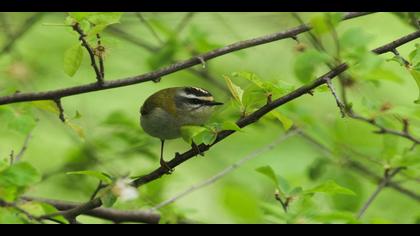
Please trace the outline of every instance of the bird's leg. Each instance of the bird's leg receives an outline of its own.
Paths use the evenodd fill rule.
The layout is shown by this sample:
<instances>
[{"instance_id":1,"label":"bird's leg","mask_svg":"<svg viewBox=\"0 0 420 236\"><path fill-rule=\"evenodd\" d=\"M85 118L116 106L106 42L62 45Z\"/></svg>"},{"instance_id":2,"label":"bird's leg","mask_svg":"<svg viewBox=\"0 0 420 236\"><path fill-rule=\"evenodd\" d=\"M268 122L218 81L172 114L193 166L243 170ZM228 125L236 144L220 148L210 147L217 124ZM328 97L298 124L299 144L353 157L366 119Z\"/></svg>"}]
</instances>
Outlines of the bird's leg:
<instances>
[{"instance_id":1,"label":"bird's leg","mask_svg":"<svg viewBox=\"0 0 420 236\"><path fill-rule=\"evenodd\" d=\"M171 174L173 171L173 169L169 167L167 162L163 159L163 155L164 141L166 140L162 139L161 140L161 148L160 163L161 167L162 167L167 170L166 171L167 174Z\"/></svg>"},{"instance_id":2,"label":"bird's leg","mask_svg":"<svg viewBox=\"0 0 420 236\"><path fill-rule=\"evenodd\" d=\"M196 142L192 141L191 147L197 151L197 154L201 155L199 156L204 156L204 153L200 151L200 150L197 144L194 143Z\"/></svg>"}]
</instances>

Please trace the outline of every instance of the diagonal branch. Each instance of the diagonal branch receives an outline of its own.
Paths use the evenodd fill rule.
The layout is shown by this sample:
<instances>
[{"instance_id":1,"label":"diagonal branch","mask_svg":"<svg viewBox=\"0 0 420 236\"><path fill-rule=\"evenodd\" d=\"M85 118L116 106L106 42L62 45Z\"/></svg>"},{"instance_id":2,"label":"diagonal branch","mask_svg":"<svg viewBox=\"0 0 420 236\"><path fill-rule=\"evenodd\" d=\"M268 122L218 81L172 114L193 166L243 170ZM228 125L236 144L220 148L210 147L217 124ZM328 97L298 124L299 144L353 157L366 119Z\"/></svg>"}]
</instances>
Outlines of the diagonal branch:
<instances>
[{"instance_id":1,"label":"diagonal branch","mask_svg":"<svg viewBox=\"0 0 420 236\"><path fill-rule=\"evenodd\" d=\"M312 82L297 89L284 96L272 101L249 115L240 119L240 120L235 123L242 128L259 120L263 116L276 108L301 96L308 93L317 87L326 83L326 78L332 79L343 72L348 68L347 64L343 63L327 73ZM160 177L166 173L166 168L160 167L150 173L137 179L132 183L137 187L143 185ZM177 155L170 161L166 164L172 169L196 155L198 154L197 149L191 149L183 154ZM417 31L409 35L415 35L410 37L405 36L389 44L385 45L379 48L388 48L388 50L382 50L374 49L373 52L379 51L379 54L391 50L391 45L403 45L402 39L407 40L406 43L416 38L420 37L420 31ZM198 151L201 153L207 151L212 146L234 133L236 131L226 130L219 133L214 143L210 145L199 144Z\"/></svg>"},{"instance_id":2,"label":"diagonal branch","mask_svg":"<svg viewBox=\"0 0 420 236\"><path fill-rule=\"evenodd\" d=\"M381 177L363 165L358 162L353 160L348 156L343 156L346 160L346 164L350 169L355 171L377 182L381 181ZM334 155L334 151L329 148L305 132L299 129L299 135L306 140L311 143L324 152L329 155ZM420 195L402 186L395 182L390 180L387 185L389 187L419 202L420 202Z\"/></svg>"},{"instance_id":3,"label":"diagonal branch","mask_svg":"<svg viewBox=\"0 0 420 236\"><path fill-rule=\"evenodd\" d=\"M14 44L37 22L41 19L44 14L45 13L36 13L27 19L19 30L15 33L13 33L9 39L5 44L0 50L0 55L1 55L10 51Z\"/></svg>"},{"instance_id":4,"label":"diagonal branch","mask_svg":"<svg viewBox=\"0 0 420 236\"><path fill-rule=\"evenodd\" d=\"M385 170L384 176L377 188L372 194L367 201L360 210L357 215L357 219L360 219L364 214L368 208L372 203L381 191L388 185L392 178L402 170L405 168L399 167L391 170Z\"/></svg>"},{"instance_id":5,"label":"diagonal branch","mask_svg":"<svg viewBox=\"0 0 420 236\"><path fill-rule=\"evenodd\" d=\"M175 63L152 72L141 75L126 78L117 80L105 81L101 84L95 83L88 84L67 88L43 92L27 93L19 93L7 96L0 97L0 105L20 102L42 100L49 100L97 91L116 88L150 81L154 81L159 78L202 63L200 59L207 61L221 56L227 54L247 48L265 44L284 39L290 38L294 38L299 34L309 31L312 28L308 25L300 25L300 26L284 31L271 34L256 38L237 42L202 54L180 62ZM394 46L396 47L419 37L420 35L420 31L417 31L398 41ZM344 17L345 20L349 17L355 18L357 14L352 14ZM359 13L362 15L365 13Z\"/></svg>"},{"instance_id":6,"label":"diagonal branch","mask_svg":"<svg viewBox=\"0 0 420 236\"><path fill-rule=\"evenodd\" d=\"M263 153L271 150L287 139L296 134L296 130L291 130L291 131L277 139L271 143L257 150L256 150L235 162L215 175L199 183L194 185L182 192L171 198L160 203L154 207L149 210L151 211L155 211L165 206L170 204L187 195L188 195L197 190L205 187L217 181L223 177L230 173L248 161L255 158L259 156Z\"/></svg>"},{"instance_id":7,"label":"diagonal branch","mask_svg":"<svg viewBox=\"0 0 420 236\"><path fill-rule=\"evenodd\" d=\"M87 42L85 33L84 33L79 24L80 23L76 23L72 25L73 30L77 32L79 35L79 40L81 41L82 45L87 51L89 55L91 63L91 65L93 68L95 72L97 80L99 86L104 83L103 79L103 75L102 72L99 68L96 61L95 56L94 50L93 49L88 42Z\"/></svg>"},{"instance_id":8,"label":"diagonal branch","mask_svg":"<svg viewBox=\"0 0 420 236\"><path fill-rule=\"evenodd\" d=\"M155 224L159 223L160 215L156 213L152 213L145 211L137 210L127 211L105 208L102 207L84 212L83 211L83 215L87 215L95 217L112 221L116 223L129 222L134 222ZM79 203L64 201L32 197L23 197L24 200L31 201L43 202L52 205L56 208L61 211L65 211L76 208L82 204Z\"/></svg>"}]
</instances>

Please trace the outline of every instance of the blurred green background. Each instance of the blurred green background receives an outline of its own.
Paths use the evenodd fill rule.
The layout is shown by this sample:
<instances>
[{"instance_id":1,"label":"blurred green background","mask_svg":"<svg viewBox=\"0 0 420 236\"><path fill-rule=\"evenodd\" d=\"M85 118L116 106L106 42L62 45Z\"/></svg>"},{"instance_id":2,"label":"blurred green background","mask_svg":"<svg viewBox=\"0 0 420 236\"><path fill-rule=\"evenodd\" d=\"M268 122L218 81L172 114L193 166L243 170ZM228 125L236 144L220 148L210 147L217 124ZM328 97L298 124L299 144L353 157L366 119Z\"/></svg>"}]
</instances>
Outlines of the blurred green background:
<instances>
[{"instance_id":1,"label":"blurred green background","mask_svg":"<svg viewBox=\"0 0 420 236\"><path fill-rule=\"evenodd\" d=\"M346 118L342 119L330 92L316 91L314 96L306 95L277 109L303 130L334 151L332 158L339 164L319 164L326 160L326 154L298 135L293 136L278 145L272 150L263 153L211 185L196 191L161 209L161 213L169 219L175 215L207 223L337 223L349 221L349 216L355 214L378 185L339 162L343 153L360 152L384 163L383 154L387 136L372 133L375 129L367 124ZM215 97L230 106L231 95L210 82L187 71L182 71L163 77L159 83L150 82L124 87L63 98L62 102L66 115L74 126L64 125L55 114L37 108L33 103L4 105L19 111L14 124L0 116L0 158L7 159L11 150L18 151L32 126L32 138L23 159L36 167L43 176L42 181L30 188L26 195L81 202L87 200L98 183L94 178L77 175L66 175L68 171L99 170L117 176L135 176L147 173L158 167L159 140L146 136L139 126L139 108L147 97L160 89L173 86L198 86L210 90ZM64 23L67 13L45 13L37 23L14 44L10 52L0 55L0 95L10 94L17 90L24 92L49 90L94 82L95 76L86 53L80 68L72 78L63 72L63 58L65 50L78 43L78 37L69 27L55 26ZM118 201L114 207L122 209L147 209L216 174L239 159L279 138L284 132L281 122L269 119L260 121L236 133L214 146L202 157L196 157L175 168L175 172L140 188L140 197L133 201L124 202ZM289 13L195 13L183 29L173 40L178 44L172 56L174 61L191 58L191 50L203 52L235 42L285 30L299 24ZM208 61L205 69L200 65L193 67L197 70L206 70L226 89L223 75L229 75L233 72L250 71L267 81L280 80L295 87L303 84L295 77L294 66L299 53L295 40L287 39L239 51ZM158 47L159 43L134 13L125 13L118 24L113 25L101 35L105 49L105 80L113 80L146 73L157 67L169 65L168 54L158 55L125 40L113 29L122 30L134 38ZM386 68L396 74L400 82L378 78L374 81L358 80L347 92L355 110L370 117L385 104L390 104L391 112L410 117L412 134L417 135L420 127L420 114L418 106L412 102L418 97L416 83L404 69L394 62L386 62ZM350 28L373 37L366 45L368 49L373 49L414 31L412 27L393 13L377 13L341 22L337 29L337 34L342 35ZM420 221L419 203L387 187L372 204L361 221L365 223L414 223ZM309 189L330 179L355 192L357 196L317 194L309 199L291 202L289 214L284 213L280 205L274 198L274 189L269 179L254 170L265 165L271 166L276 173L291 185ZM165 42L188 13L143 13L143 17L155 28L161 39ZM0 13L3 21L0 39L0 46L8 42L7 30L17 30L32 13ZM165 159L169 160L174 153L188 150L189 146L181 139L166 142ZM371 164L356 154L351 156L382 176L383 166ZM415 191L419 189L418 180L401 179L401 184ZM413 50L415 41L399 47L400 54L406 56ZM78 220L88 223L105 223L99 219L83 216ZM333 41L327 35L323 42L328 50L334 51ZM304 33L298 39L307 48L313 48ZM298 13L306 22L319 13ZM408 141L399 138L399 151L411 145ZM322 67L314 73L319 76L328 70ZM245 81L234 79L237 84L246 87ZM216 119L225 119L226 113L220 112ZM420 176L419 167L414 167L414 175ZM388 123L399 130L399 122ZM238 113L232 113L228 117L239 118ZM393 56L386 54L378 57L386 59Z\"/></svg>"}]
</instances>

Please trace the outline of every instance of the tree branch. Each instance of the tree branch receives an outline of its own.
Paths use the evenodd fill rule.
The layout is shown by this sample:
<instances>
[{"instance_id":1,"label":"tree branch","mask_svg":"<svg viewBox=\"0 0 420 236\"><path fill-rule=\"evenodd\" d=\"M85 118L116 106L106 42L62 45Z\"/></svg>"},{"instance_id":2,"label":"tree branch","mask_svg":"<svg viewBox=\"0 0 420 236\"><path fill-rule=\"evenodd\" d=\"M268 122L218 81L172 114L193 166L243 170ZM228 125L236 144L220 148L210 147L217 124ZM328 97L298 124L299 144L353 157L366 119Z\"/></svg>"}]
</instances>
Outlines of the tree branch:
<instances>
[{"instance_id":1,"label":"tree branch","mask_svg":"<svg viewBox=\"0 0 420 236\"><path fill-rule=\"evenodd\" d=\"M319 86L326 83L326 78L332 79L343 72L348 68L347 64L343 63L327 73L312 82L297 89L284 96L279 98L264 106L247 116L242 118L235 123L242 128L259 120L263 116L276 108L301 96L308 93ZM144 184L159 178L166 173L166 169L162 167L159 168L150 173L135 180L134 180L133 184L138 187ZM167 163L169 168L174 168L180 164L198 154L197 149L190 149L190 150L182 154L175 156L172 160ZM212 146L234 133L236 131L226 130L219 133L214 143L210 145L199 144L198 148L200 153L207 151ZM408 42L416 38L420 37L420 30L410 34L410 37L405 36L401 37ZM398 39L390 44L395 45L402 45L402 41ZM372 51L387 52L387 50L378 50L376 49ZM379 48L389 48L388 44ZM399 44L394 44L398 40Z\"/></svg>"},{"instance_id":2,"label":"tree branch","mask_svg":"<svg viewBox=\"0 0 420 236\"><path fill-rule=\"evenodd\" d=\"M26 137L23 144L21 149L18 154L14 157L14 162L16 162L20 160L24 154L28 147L30 139L32 138L32 134L30 132Z\"/></svg>"},{"instance_id":3,"label":"tree branch","mask_svg":"<svg viewBox=\"0 0 420 236\"><path fill-rule=\"evenodd\" d=\"M155 80L162 77L202 63L198 58L199 57L206 61L237 51L244 49L288 38L293 38L297 35L308 31L312 28L308 25L300 25L300 26L284 31L275 33L252 39L242 41L231 44L188 59L145 74L112 81L105 81L101 84L95 83L88 84L67 88L43 92L27 93L19 93L7 96L0 97L0 105L21 102L43 100L49 100L97 91L121 87ZM398 43L393 43L397 46L403 44L419 37L420 31L417 31L398 41ZM352 18L357 17L353 13ZM343 19L347 19L346 15Z\"/></svg>"},{"instance_id":4,"label":"tree branch","mask_svg":"<svg viewBox=\"0 0 420 236\"><path fill-rule=\"evenodd\" d=\"M87 37L86 36L80 26L79 23L74 23L76 24L72 25L73 30L77 32L79 35L79 39L82 43L82 45L87 51L89 55L91 63L91 65L93 68L95 72L97 80L99 86L104 83L103 77L101 71L98 67L97 62L96 64L95 54L93 48L90 46L85 37Z\"/></svg>"},{"instance_id":5,"label":"tree branch","mask_svg":"<svg viewBox=\"0 0 420 236\"><path fill-rule=\"evenodd\" d=\"M87 215L103 219L109 220L116 223L129 222L134 222L155 224L159 223L160 218L160 214L137 210L127 211L113 209L100 207L95 209L86 211L81 214ZM23 197L24 200L30 201L43 202L52 205L56 208L61 211L67 211L75 208L81 205L81 203L77 203L73 202L63 201L41 198L29 197Z\"/></svg>"},{"instance_id":6,"label":"tree branch","mask_svg":"<svg viewBox=\"0 0 420 236\"><path fill-rule=\"evenodd\" d=\"M0 48L0 55L10 51L13 46L25 33L29 31L29 30L34 24L40 20L45 13L36 13L30 17L25 21L21 27L17 32L12 34L12 35L9 39L5 44L1 50Z\"/></svg>"},{"instance_id":7,"label":"tree branch","mask_svg":"<svg viewBox=\"0 0 420 236\"><path fill-rule=\"evenodd\" d=\"M382 180L379 184L377 188L372 194L367 201L360 210L358 214L357 215L357 219L359 219L363 216L365 212L372 203L373 201L377 196L389 183L394 176L399 172L404 169L403 167L399 167L391 170L385 170L383 179Z\"/></svg>"},{"instance_id":8,"label":"tree branch","mask_svg":"<svg viewBox=\"0 0 420 236\"><path fill-rule=\"evenodd\" d=\"M197 190L207 186L217 181L241 166L248 161L255 158L259 156L263 153L271 150L287 139L297 134L295 130L291 130L291 131L277 139L271 143L261 148L256 150L242 158L237 161L215 175L199 183L194 185L182 192L169 199L162 202L150 209L152 212L157 210L176 201L181 198L194 192Z\"/></svg>"},{"instance_id":9,"label":"tree branch","mask_svg":"<svg viewBox=\"0 0 420 236\"><path fill-rule=\"evenodd\" d=\"M382 178L358 162L350 159L349 157L345 157L346 159L346 166L347 166L353 170L358 172L368 177L374 181L379 182L377 181L381 181ZM420 202L420 195L407 189L396 183L392 181L389 181L387 186L388 186L401 193L419 202ZM301 130L300 129L299 134L299 135L329 155L334 155L334 152L326 146L307 134Z\"/></svg>"}]
</instances>

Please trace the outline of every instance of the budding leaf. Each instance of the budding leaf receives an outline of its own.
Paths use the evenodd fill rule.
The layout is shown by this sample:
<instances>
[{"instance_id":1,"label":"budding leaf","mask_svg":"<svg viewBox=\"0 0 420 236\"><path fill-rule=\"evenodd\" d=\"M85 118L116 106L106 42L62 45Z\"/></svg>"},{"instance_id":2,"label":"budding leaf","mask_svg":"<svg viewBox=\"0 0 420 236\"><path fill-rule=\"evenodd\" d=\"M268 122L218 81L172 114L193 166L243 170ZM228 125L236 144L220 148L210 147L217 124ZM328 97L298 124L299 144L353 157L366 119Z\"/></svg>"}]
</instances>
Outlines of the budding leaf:
<instances>
[{"instance_id":1,"label":"budding leaf","mask_svg":"<svg viewBox=\"0 0 420 236\"><path fill-rule=\"evenodd\" d=\"M65 73L72 77L77 71L80 67L81 63L83 59L83 49L81 45L77 44L71 47L72 48L67 49L64 55L64 69Z\"/></svg>"}]
</instances>

